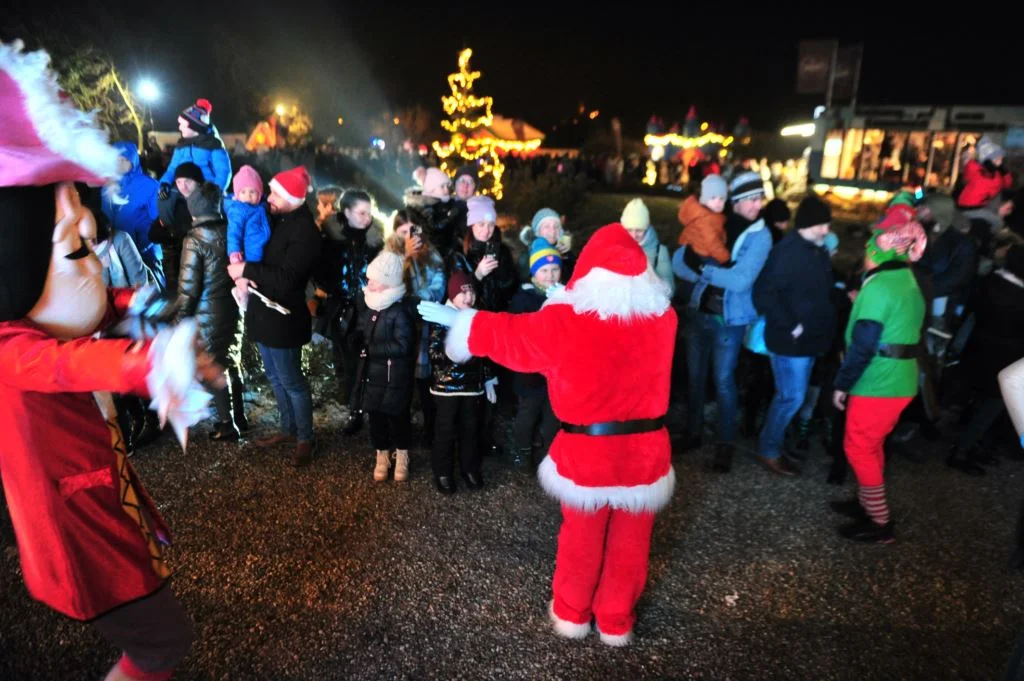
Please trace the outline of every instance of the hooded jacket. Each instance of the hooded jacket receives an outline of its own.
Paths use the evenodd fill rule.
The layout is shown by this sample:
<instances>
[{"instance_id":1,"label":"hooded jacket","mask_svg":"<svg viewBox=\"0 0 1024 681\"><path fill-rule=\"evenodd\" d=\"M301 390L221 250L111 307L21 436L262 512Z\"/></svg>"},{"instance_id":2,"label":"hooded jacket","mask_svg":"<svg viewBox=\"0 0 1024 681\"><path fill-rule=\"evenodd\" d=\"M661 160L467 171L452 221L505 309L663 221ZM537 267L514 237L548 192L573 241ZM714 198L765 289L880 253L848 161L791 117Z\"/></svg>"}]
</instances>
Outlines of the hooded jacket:
<instances>
[{"instance_id":1,"label":"hooded jacket","mask_svg":"<svg viewBox=\"0 0 1024 681\"><path fill-rule=\"evenodd\" d=\"M258 262L262 259L264 247L270 238L271 231L266 204L251 205L229 197L224 200L224 209L227 220L227 251L229 256L234 253L243 254L244 260Z\"/></svg>"},{"instance_id":2,"label":"hooded jacket","mask_svg":"<svg viewBox=\"0 0 1024 681\"><path fill-rule=\"evenodd\" d=\"M130 162L132 168L120 178L116 201L114 195L103 194L102 211L110 221L114 229L130 236L145 260L151 263L161 258L160 245L151 244L149 237L149 229L158 216L157 203L158 183L142 171L138 150L135 144L121 140L112 145L119 150L121 156Z\"/></svg>"},{"instance_id":3,"label":"hooded jacket","mask_svg":"<svg viewBox=\"0 0 1024 681\"><path fill-rule=\"evenodd\" d=\"M215 184L224 192L228 190L232 175L231 160L215 127L211 126L211 132L190 138L180 138L173 153L169 166L161 178L160 183L170 185L174 183L174 172L181 163L192 162L200 168L206 180Z\"/></svg>"},{"instance_id":4,"label":"hooded jacket","mask_svg":"<svg viewBox=\"0 0 1024 681\"><path fill-rule=\"evenodd\" d=\"M678 218L683 227L679 240L680 246L691 246L697 254L715 259L719 264L724 264L730 260L729 250L726 246L725 214L716 213L699 202L695 196L689 196L680 206Z\"/></svg>"},{"instance_id":5,"label":"hooded jacket","mask_svg":"<svg viewBox=\"0 0 1024 681\"><path fill-rule=\"evenodd\" d=\"M200 335L206 346L207 350L222 367L231 367L239 345L238 307L231 294L234 284L227 272L228 258L226 247L226 223L221 219L204 218L196 221L183 242L178 288L178 298L179 318L194 316L199 324Z\"/></svg>"}]
</instances>

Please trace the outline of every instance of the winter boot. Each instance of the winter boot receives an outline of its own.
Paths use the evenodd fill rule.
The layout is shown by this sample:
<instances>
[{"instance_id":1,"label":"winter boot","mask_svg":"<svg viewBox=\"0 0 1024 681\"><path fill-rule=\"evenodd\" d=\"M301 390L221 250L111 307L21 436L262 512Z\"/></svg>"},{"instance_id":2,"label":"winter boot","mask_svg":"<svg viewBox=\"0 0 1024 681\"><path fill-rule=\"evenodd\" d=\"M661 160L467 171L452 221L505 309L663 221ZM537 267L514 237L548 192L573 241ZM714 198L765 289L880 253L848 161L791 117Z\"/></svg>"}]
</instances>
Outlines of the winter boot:
<instances>
[{"instance_id":1,"label":"winter boot","mask_svg":"<svg viewBox=\"0 0 1024 681\"><path fill-rule=\"evenodd\" d=\"M409 461L409 451L400 449L395 451L395 463L394 480L397 482L402 482L406 481L408 477Z\"/></svg>"},{"instance_id":2,"label":"winter boot","mask_svg":"<svg viewBox=\"0 0 1024 681\"><path fill-rule=\"evenodd\" d=\"M390 466L390 452L383 450L376 450L376 462L373 473L374 480L378 482L387 480Z\"/></svg>"},{"instance_id":3,"label":"winter boot","mask_svg":"<svg viewBox=\"0 0 1024 681\"><path fill-rule=\"evenodd\" d=\"M735 446L731 443L719 443L716 447L716 449L712 465L712 469L716 472L723 473L727 473L731 471L732 460Z\"/></svg>"},{"instance_id":4,"label":"winter boot","mask_svg":"<svg viewBox=\"0 0 1024 681\"><path fill-rule=\"evenodd\" d=\"M363 425L363 412L357 411L351 414L348 420L342 429L342 433L347 436L357 434L361 429Z\"/></svg>"},{"instance_id":5,"label":"winter boot","mask_svg":"<svg viewBox=\"0 0 1024 681\"><path fill-rule=\"evenodd\" d=\"M838 531L841 536L850 540L865 543L892 544L895 540L893 525L891 520L884 525L880 525L865 517L850 523L839 527Z\"/></svg>"},{"instance_id":6,"label":"winter boot","mask_svg":"<svg viewBox=\"0 0 1024 681\"><path fill-rule=\"evenodd\" d=\"M809 441L810 419L799 419L797 426L797 442L794 448L798 451L807 451L809 448Z\"/></svg>"},{"instance_id":7,"label":"winter boot","mask_svg":"<svg viewBox=\"0 0 1024 681\"><path fill-rule=\"evenodd\" d=\"M234 424L230 420L216 423L215 429L209 435L210 441L225 442L237 441L239 438L239 433Z\"/></svg>"},{"instance_id":8,"label":"winter boot","mask_svg":"<svg viewBox=\"0 0 1024 681\"><path fill-rule=\"evenodd\" d=\"M159 420L155 412L146 409L143 419L143 423L135 439L134 443L135 451L153 442L159 437L161 430Z\"/></svg>"},{"instance_id":9,"label":"winter boot","mask_svg":"<svg viewBox=\"0 0 1024 681\"><path fill-rule=\"evenodd\" d=\"M967 454L962 452L955 444L951 449L949 455L946 460L947 465L956 468L969 475L974 476L981 476L985 474L985 470Z\"/></svg>"}]
</instances>

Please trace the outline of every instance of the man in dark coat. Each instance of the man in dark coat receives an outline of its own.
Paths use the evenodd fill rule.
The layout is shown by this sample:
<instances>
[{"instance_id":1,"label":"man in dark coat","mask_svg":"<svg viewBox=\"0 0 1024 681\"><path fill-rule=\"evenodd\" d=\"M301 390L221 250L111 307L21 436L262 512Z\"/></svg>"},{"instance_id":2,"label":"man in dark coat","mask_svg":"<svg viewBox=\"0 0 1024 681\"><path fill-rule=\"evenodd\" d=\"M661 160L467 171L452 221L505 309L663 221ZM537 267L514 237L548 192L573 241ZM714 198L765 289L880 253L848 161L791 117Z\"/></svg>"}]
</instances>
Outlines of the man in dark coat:
<instances>
[{"instance_id":1,"label":"man in dark coat","mask_svg":"<svg viewBox=\"0 0 1024 681\"><path fill-rule=\"evenodd\" d=\"M165 279L165 291L176 293L179 273L182 241L193 224L187 206L187 199L204 181L202 173L198 166L190 162L185 162L177 166L174 174L175 190L165 194L158 200L158 220L154 222L148 234L149 240L161 246Z\"/></svg>"},{"instance_id":2,"label":"man in dark coat","mask_svg":"<svg viewBox=\"0 0 1024 681\"><path fill-rule=\"evenodd\" d=\"M267 375L274 392L280 415L280 432L256 442L257 446L268 447L288 443L297 445L291 460L294 467L310 464L314 447L311 394L301 363L301 347L311 340L311 319L305 298L305 286L320 255L321 241L314 217L305 200L311 179L303 166L279 173L271 180L268 201L274 218L271 237L264 250L262 262L243 262L227 266L232 279L243 277L250 281L250 297L246 313L246 328L259 349Z\"/></svg>"},{"instance_id":3,"label":"man in dark coat","mask_svg":"<svg viewBox=\"0 0 1024 681\"><path fill-rule=\"evenodd\" d=\"M188 207L194 224L183 241L177 300L179 318L195 317L206 350L231 377L230 391L227 385L213 392L218 424L210 436L213 440L238 440L240 430L247 430L242 401L243 387L238 369L238 354L240 342L238 308L231 293L234 285L227 272L228 260L226 241L227 224L221 211L222 196L219 187L211 183L205 183L188 197Z\"/></svg>"},{"instance_id":4,"label":"man in dark coat","mask_svg":"<svg viewBox=\"0 0 1024 681\"><path fill-rule=\"evenodd\" d=\"M797 471L782 455L786 428L803 403L815 358L827 352L831 345L835 331L835 311L830 300L833 282L830 258L823 246L830 227L831 215L829 207L814 195L804 199L798 208L794 222L795 229L774 247L754 287L753 298L755 306L764 319L765 344L769 350L776 391L771 403L760 437L758 459L768 469L781 475L795 475Z\"/></svg>"}]
</instances>

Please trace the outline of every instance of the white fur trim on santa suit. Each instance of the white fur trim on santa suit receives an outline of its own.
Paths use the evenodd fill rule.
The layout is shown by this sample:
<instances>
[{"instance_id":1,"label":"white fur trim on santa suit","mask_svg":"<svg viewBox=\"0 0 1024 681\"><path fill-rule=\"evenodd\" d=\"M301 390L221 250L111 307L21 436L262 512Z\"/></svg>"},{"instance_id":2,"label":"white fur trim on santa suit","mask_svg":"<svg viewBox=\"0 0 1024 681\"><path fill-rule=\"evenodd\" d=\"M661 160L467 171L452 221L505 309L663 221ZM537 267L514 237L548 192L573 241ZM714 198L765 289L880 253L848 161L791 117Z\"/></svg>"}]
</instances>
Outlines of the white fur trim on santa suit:
<instances>
[{"instance_id":1,"label":"white fur trim on santa suit","mask_svg":"<svg viewBox=\"0 0 1024 681\"><path fill-rule=\"evenodd\" d=\"M76 180L98 185L119 177L118 166L119 151L108 144L107 133L96 125L94 114L78 111L70 100L63 100L59 95L60 89L55 76L49 68L50 56L44 51L24 52L21 40L8 44L0 43L0 72L6 73L15 83L23 97L27 125L31 125L43 148L36 147L0 149L0 183L4 186L42 185L61 181ZM19 114L9 110L0 120L8 121ZM0 140L5 139L4 131L0 131Z\"/></svg>"},{"instance_id":2,"label":"white fur trim on santa suit","mask_svg":"<svg viewBox=\"0 0 1024 681\"><path fill-rule=\"evenodd\" d=\"M603 320L614 318L625 320L662 315L670 306L671 293L667 284L649 266L645 272L636 276L623 275L597 266L584 276L572 283L571 288L560 288L551 295L544 305L559 304L570 304L577 314L596 313Z\"/></svg>"},{"instance_id":3,"label":"white fur trim on santa suit","mask_svg":"<svg viewBox=\"0 0 1024 681\"><path fill-rule=\"evenodd\" d=\"M462 365L473 357L469 350L469 337L472 323L477 311L473 309L460 310L455 322L446 335L446 353L452 361Z\"/></svg>"},{"instance_id":4,"label":"white fur trim on santa suit","mask_svg":"<svg viewBox=\"0 0 1024 681\"><path fill-rule=\"evenodd\" d=\"M604 644L613 647L623 647L633 643L633 632L629 631L624 634L618 635L606 634L598 629L600 641Z\"/></svg>"},{"instance_id":5,"label":"white fur trim on santa suit","mask_svg":"<svg viewBox=\"0 0 1024 681\"><path fill-rule=\"evenodd\" d=\"M667 473L650 484L626 486L588 486L580 485L559 473L557 466L550 456L546 456L538 467L537 475L542 488L550 495L567 505L580 510L589 512L608 506L614 509L637 513L658 511L668 504L674 492L675 478L674 469L670 466Z\"/></svg>"},{"instance_id":6,"label":"white fur trim on santa suit","mask_svg":"<svg viewBox=\"0 0 1024 681\"><path fill-rule=\"evenodd\" d=\"M292 207L300 207L305 201L305 197L296 197L291 194L274 178L270 180L269 185L271 191L282 198Z\"/></svg>"},{"instance_id":7,"label":"white fur trim on santa suit","mask_svg":"<svg viewBox=\"0 0 1024 681\"><path fill-rule=\"evenodd\" d=\"M557 616L554 611L554 603L553 600L549 602L549 616L553 629L557 635L569 639L582 639L591 633L591 626L589 623L583 624L576 623L565 620Z\"/></svg>"}]
</instances>

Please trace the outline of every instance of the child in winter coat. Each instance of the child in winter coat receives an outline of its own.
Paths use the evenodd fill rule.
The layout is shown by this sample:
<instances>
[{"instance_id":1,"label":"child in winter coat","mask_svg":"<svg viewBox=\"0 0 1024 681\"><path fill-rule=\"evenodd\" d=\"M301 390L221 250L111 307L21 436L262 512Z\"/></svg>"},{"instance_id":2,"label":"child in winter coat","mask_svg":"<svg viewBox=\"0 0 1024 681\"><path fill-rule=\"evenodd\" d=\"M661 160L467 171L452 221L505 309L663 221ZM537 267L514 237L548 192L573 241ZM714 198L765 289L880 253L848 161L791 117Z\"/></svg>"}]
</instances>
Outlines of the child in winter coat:
<instances>
[{"instance_id":1,"label":"child in winter coat","mask_svg":"<svg viewBox=\"0 0 1024 681\"><path fill-rule=\"evenodd\" d=\"M454 363L445 352L445 345L448 329L434 324L431 330L429 351L434 381L430 390L435 402L435 432L432 453L432 466L438 490L447 495L456 491L453 475L455 444L458 437L461 474L469 489L479 489L482 485L480 449L478 445L481 400L484 395L493 404L497 398L496 388L497 379L491 377L489 366L484 359L473 358L463 364ZM460 310L472 308L477 300L471 277L466 273L457 269L450 274L447 288L448 306Z\"/></svg>"},{"instance_id":2,"label":"child in winter coat","mask_svg":"<svg viewBox=\"0 0 1024 681\"><path fill-rule=\"evenodd\" d=\"M571 250L571 237L564 232L562 218L557 212L550 208L541 208L534 216L531 222L531 226L523 229L520 234L520 239L526 248L517 261L521 281L526 282L531 280L529 261L530 255L530 249L536 238L543 238L558 251L562 262L562 279L567 281L571 276L575 263L576 257Z\"/></svg>"},{"instance_id":3,"label":"child in winter coat","mask_svg":"<svg viewBox=\"0 0 1024 681\"><path fill-rule=\"evenodd\" d=\"M376 450L376 460L373 475L375 481L386 481L391 465L391 450L395 449L394 478L399 482L407 480L411 437L410 408L413 386L413 371L416 349L415 321L412 307L402 302L407 292L403 279L403 258L395 253L382 251L369 264L366 271L368 282L358 300L358 321L357 332L361 347L357 381L352 398L352 411L360 410L369 414L371 442Z\"/></svg>"},{"instance_id":4,"label":"child in winter coat","mask_svg":"<svg viewBox=\"0 0 1024 681\"><path fill-rule=\"evenodd\" d=\"M263 183L257 171L248 164L240 168L233 180L234 197L223 200L228 221L227 236L227 245L230 263L235 264L242 262L261 262L265 245L269 241L271 233L267 210L261 203L263 191ZM240 277L236 282L232 294L241 309L246 309L248 293L248 281Z\"/></svg>"},{"instance_id":5,"label":"child in winter coat","mask_svg":"<svg viewBox=\"0 0 1024 681\"><path fill-rule=\"evenodd\" d=\"M557 432L559 424L551 408L547 391L547 382L541 374L513 373L513 388L518 398L518 409L513 430L513 442L514 448L512 459L514 465L521 466L528 462L533 466L535 461L533 452L534 434L539 426L538 441L541 454L547 449ZM561 266L560 254L544 238L537 238L531 246L529 259L532 283L524 284L512 299L509 309L510 313L529 313L539 311L547 298L548 292L560 288Z\"/></svg>"},{"instance_id":6,"label":"child in winter coat","mask_svg":"<svg viewBox=\"0 0 1024 681\"><path fill-rule=\"evenodd\" d=\"M720 175L708 175L701 181L701 192L699 200L691 195L681 204L678 215L679 220L683 227L679 240L680 246L690 246L695 253L706 258L712 258L720 264L725 264L731 259L730 252L726 244L725 217L723 213L727 196L727 185Z\"/></svg>"},{"instance_id":7,"label":"child in winter coat","mask_svg":"<svg viewBox=\"0 0 1024 681\"><path fill-rule=\"evenodd\" d=\"M642 199L637 198L630 201L626 206L620 218L620 222L644 251L650 265L655 272L669 287L670 293L674 293L675 287L675 277L672 270L671 257L667 247L659 241L657 233L651 225L649 211Z\"/></svg>"}]
</instances>

